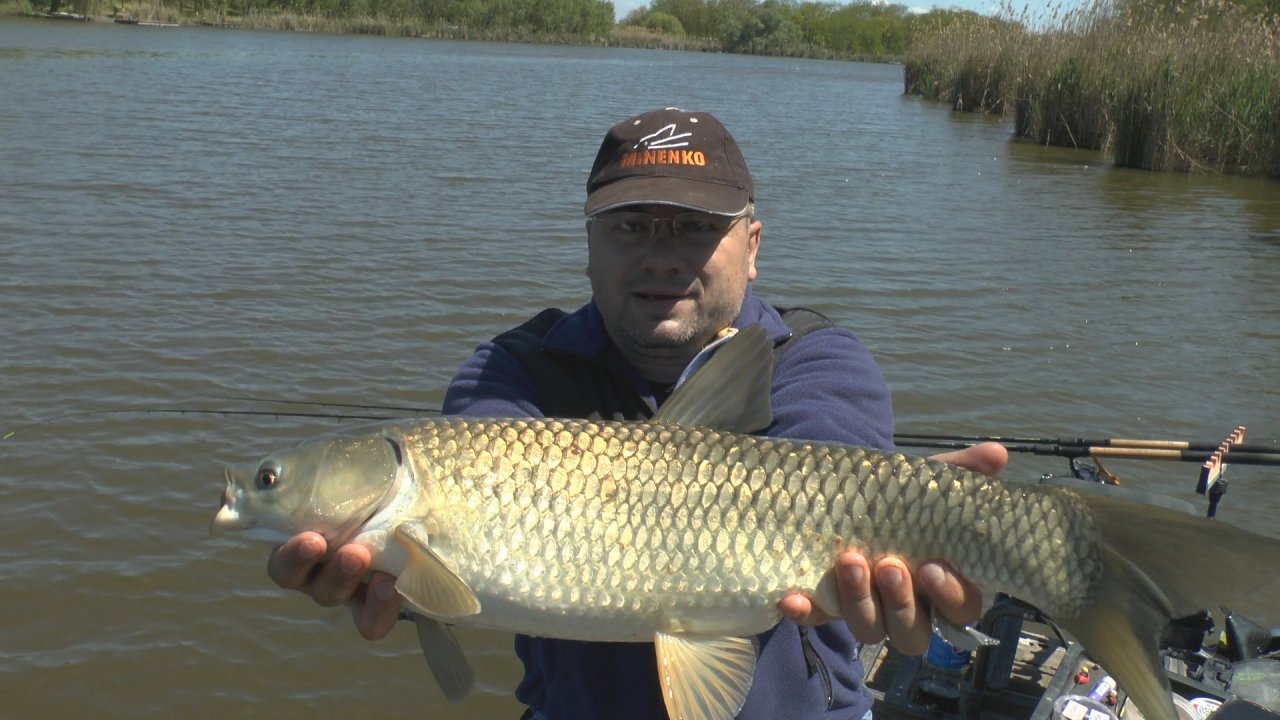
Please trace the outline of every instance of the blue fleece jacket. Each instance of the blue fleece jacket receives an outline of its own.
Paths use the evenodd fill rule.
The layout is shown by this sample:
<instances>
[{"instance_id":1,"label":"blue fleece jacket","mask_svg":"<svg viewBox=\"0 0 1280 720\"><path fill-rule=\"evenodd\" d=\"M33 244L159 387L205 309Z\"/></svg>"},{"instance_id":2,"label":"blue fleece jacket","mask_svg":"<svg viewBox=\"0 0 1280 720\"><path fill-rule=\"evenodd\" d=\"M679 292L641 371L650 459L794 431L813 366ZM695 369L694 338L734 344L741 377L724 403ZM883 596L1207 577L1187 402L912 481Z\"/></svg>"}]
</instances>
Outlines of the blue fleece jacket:
<instances>
[{"instance_id":1,"label":"blue fleece jacket","mask_svg":"<svg viewBox=\"0 0 1280 720\"><path fill-rule=\"evenodd\" d=\"M893 425L889 390L871 355L852 333L839 327L816 329L793 343L775 369L771 390L774 422L762 435L833 442L885 449L892 448ZM665 717L652 643L597 643L518 636L515 649L525 665L525 676L517 690L517 698L550 720L625 719L652 720ZM786 620L759 637L759 658L754 680L739 719L746 720L821 718L861 719L871 706L855 641L842 621L810 629L807 636L820 661L811 670L797 626ZM444 403L444 413L480 417L544 416L532 378L520 363L504 349L490 342L480 345L451 382ZM655 408L653 390L611 345L594 302L561 319L545 336L542 347L595 357L622 369L633 380L634 391ZM760 324L777 343L790 333L777 311L748 291L735 327Z\"/></svg>"}]
</instances>

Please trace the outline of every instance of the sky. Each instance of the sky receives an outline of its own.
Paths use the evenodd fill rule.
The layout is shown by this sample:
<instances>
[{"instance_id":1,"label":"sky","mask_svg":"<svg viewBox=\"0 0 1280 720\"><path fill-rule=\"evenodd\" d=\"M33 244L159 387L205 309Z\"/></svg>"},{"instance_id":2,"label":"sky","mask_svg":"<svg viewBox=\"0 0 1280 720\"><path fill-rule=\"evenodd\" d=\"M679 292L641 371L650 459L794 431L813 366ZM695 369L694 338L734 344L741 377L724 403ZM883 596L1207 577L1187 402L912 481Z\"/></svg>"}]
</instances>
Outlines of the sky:
<instances>
[{"instance_id":1,"label":"sky","mask_svg":"<svg viewBox=\"0 0 1280 720\"><path fill-rule=\"evenodd\" d=\"M931 2L927 0L889 0L923 12L936 8L969 10L983 14L994 14L1001 4L999 0L936 0ZM1077 0L1010 0L1010 4L1020 12L1026 4L1033 9L1055 6L1065 9L1079 4ZM620 20L636 8L649 7L649 0L613 0L616 18Z\"/></svg>"}]
</instances>

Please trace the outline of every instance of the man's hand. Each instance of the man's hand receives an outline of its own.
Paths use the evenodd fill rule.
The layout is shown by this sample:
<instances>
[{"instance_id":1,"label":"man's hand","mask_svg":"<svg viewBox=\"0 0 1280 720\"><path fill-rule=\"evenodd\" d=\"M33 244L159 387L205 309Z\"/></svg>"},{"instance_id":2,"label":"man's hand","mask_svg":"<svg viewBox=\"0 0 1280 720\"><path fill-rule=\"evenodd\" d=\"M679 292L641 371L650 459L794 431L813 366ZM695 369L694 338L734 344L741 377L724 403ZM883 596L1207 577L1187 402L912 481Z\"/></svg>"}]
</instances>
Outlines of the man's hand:
<instances>
[{"instance_id":1,"label":"man's hand","mask_svg":"<svg viewBox=\"0 0 1280 720\"><path fill-rule=\"evenodd\" d=\"M872 569L862 553L850 549L837 559L836 567L842 616L856 638L865 643L879 642L887 637L900 652L909 655L921 655L928 647L932 625L929 609L917 596L917 585L941 616L957 626L970 625L979 618L982 607L981 590L942 563L924 561L914 571L898 557L882 557ZM988 475L997 475L1008 462L1008 451L999 443L989 442L961 450L937 455L933 459L946 461ZM798 623L813 625L837 620L816 608L806 596L791 593L778 604L784 615Z\"/></svg>"},{"instance_id":2,"label":"man's hand","mask_svg":"<svg viewBox=\"0 0 1280 720\"><path fill-rule=\"evenodd\" d=\"M394 588L395 578L385 573L375 572L365 581L372 560L367 548L353 543L339 547L332 558L323 561L327 548L325 539L315 532L303 532L291 538L283 545L273 551L269 558L268 573L272 580L282 588L301 591L323 606L347 605L361 635L370 640L380 639L389 633L398 619L401 601Z\"/></svg>"}]
</instances>

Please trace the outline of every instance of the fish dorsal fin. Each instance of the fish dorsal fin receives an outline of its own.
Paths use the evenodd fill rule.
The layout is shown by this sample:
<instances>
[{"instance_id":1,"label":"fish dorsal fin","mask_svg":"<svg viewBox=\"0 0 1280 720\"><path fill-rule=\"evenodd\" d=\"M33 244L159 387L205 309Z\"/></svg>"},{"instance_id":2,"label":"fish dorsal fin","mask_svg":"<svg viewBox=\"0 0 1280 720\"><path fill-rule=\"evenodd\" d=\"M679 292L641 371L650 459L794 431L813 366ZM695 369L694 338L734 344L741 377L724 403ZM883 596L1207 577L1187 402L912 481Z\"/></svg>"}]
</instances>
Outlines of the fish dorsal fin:
<instances>
[{"instance_id":1,"label":"fish dorsal fin","mask_svg":"<svg viewBox=\"0 0 1280 720\"><path fill-rule=\"evenodd\" d=\"M450 569L428 545L426 528L418 524L405 522L395 528L394 539L408 551L408 559L396 582L396 590L419 609L434 617L445 619L459 618L477 614L481 611L480 602L466 582Z\"/></svg>"},{"instance_id":2,"label":"fish dorsal fin","mask_svg":"<svg viewBox=\"0 0 1280 720\"><path fill-rule=\"evenodd\" d=\"M414 618L420 643L431 671L449 702L455 704L466 698L471 692L475 684L474 673L459 644L449 628L437 620L418 614Z\"/></svg>"},{"instance_id":3,"label":"fish dorsal fin","mask_svg":"<svg viewBox=\"0 0 1280 720\"><path fill-rule=\"evenodd\" d=\"M739 331L723 343L707 362L678 387L658 411L655 419L690 426L745 433L764 429L772 423L770 392L773 370L773 347L763 328L757 324Z\"/></svg>"},{"instance_id":4,"label":"fish dorsal fin","mask_svg":"<svg viewBox=\"0 0 1280 720\"><path fill-rule=\"evenodd\" d=\"M721 637L695 637L657 632L655 639L659 678L668 715L673 720L690 720L696 718L708 720L732 720L744 703L752 682L757 658L755 641L751 638Z\"/></svg>"}]
</instances>

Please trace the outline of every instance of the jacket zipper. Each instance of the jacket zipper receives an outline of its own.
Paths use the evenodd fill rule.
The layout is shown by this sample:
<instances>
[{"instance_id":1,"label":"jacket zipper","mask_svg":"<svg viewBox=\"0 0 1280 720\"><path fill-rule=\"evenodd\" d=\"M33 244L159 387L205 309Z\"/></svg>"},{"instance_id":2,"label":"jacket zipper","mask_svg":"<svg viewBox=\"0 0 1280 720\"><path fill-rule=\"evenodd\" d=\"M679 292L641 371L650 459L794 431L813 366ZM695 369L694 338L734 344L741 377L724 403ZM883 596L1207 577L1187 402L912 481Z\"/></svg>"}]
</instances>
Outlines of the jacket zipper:
<instances>
[{"instance_id":1,"label":"jacket zipper","mask_svg":"<svg viewBox=\"0 0 1280 720\"><path fill-rule=\"evenodd\" d=\"M799 626L800 639L809 677L813 677L815 673L819 674L823 685L827 711L831 709L833 701L832 683L828 669L812 644L809 634L809 626Z\"/></svg>"}]
</instances>

